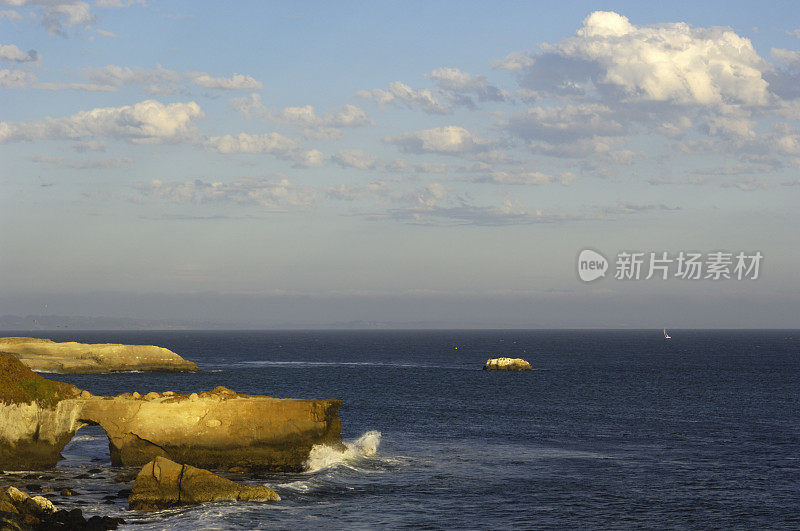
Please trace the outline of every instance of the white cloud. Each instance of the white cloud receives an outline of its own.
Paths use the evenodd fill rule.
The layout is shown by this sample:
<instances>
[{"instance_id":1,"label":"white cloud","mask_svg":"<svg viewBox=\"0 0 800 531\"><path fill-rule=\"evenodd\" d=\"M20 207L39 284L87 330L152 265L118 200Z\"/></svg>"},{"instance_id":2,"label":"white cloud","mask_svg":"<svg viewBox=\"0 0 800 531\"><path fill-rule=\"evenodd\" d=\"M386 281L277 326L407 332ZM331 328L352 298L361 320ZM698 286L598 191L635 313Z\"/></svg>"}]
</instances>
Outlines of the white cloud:
<instances>
[{"instance_id":1,"label":"white cloud","mask_svg":"<svg viewBox=\"0 0 800 531\"><path fill-rule=\"evenodd\" d=\"M370 91L363 90L356 93L357 97L373 100L382 106L389 105L414 109L419 109L429 114L452 114L452 106L447 95L437 94L428 89L415 90L401 82L391 82L387 90L379 89L374 89Z\"/></svg>"},{"instance_id":2,"label":"white cloud","mask_svg":"<svg viewBox=\"0 0 800 531\"><path fill-rule=\"evenodd\" d=\"M480 101L505 101L506 97L506 93L495 86L488 83L485 76L473 76L456 68L451 68L440 68L430 73L428 77L437 81L439 87L445 90L458 93L472 93L476 95Z\"/></svg>"},{"instance_id":3,"label":"white cloud","mask_svg":"<svg viewBox=\"0 0 800 531\"><path fill-rule=\"evenodd\" d=\"M786 49L772 48L770 54L774 59L790 69L796 70L800 69L800 51L795 51Z\"/></svg>"},{"instance_id":4,"label":"white cloud","mask_svg":"<svg viewBox=\"0 0 800 531\"><path fill-rule=\"evenodd\" d=\"M0 61L15 62L19 63L26 62L33 62L35 63L40 61L40 56L34 49L27 52L24 52L15 45L11 44L6 45L0 44Z\"/></svg>"},{"instance_id":5,"label":"white cloud","mask_svg":"<svg viewBox=\"0 0 800 531\"><path fill-rule=\"evenodd\" d=\"M256 134L239 133L238 135L227 135L219 137L212 137L207 140L205 144L210 150L225 154L244 153L265 153L283 155L288 155L298 148L298 142L273 131L272 133Z\"/></svg>"},{"instance_id":6,"label":"white cloud","mask_svg":"<svg viewBox=\"0 0 800 531\"><path fill-rule=\"evenodd\" d=\"M284 211L290 208L306 208L311 207L317 192L312 188L295 185L287 179L272 180L261 178L247 178L226 183L204 181L199 179L190 181L165 182L158 180L138 184L134 187L143 197L169 201L176 203L203 203L230 202L243 205L256 205L271 211Z\"/></svg>"},{"instance_id":7,"label":"white cloud","mask_svg":"<svg viewBox=\"0 0 800 531\"><path fill-rule=\"evenodd\" d=\"M235 73L230 77L214 77L209 74L201 72L190 72L187 76L197 87L220 90L248 90L263 89L262 83L249 76Z\"/></svg>"},{"instance_id":8,"label":"white cloud","mask_svg":"<svg viewBox=\"0 0 800 531\"><path fill-rule=\"evenodd\" d=\"M72 160L61 157L57 157L45 155L37 155L30 158L31 161L37 163L44 163L63 168L80 169L111 169L129 165L133 163L133 159L126 157L107 159Z\"/></svg>"},{"instance_id":9,"label":"white cloud","mask_svg":"<svg viewBox=\"0 0 800 531\"><path fill-rule=\"evenodd\" d=\"M541 172L529 171L516 171L512 172L502 171L495 171L484 176L472 179L475 182L483 182L497 184L524 185L545 185L550 184L553 180L553 176Z\"/></svg>"},{"instance_id":10,"label":"white cloud","mask_svg":"<svg viewBox=\"0 0 800 531\"><path fill-rule=\"evenodd\" d=\"M0 87L5 88L23 88L27 86L35 80L35 76L29 73L17 70L0 69Z\"/></svg>"},{"instance_id":11,"label":"white cloud","mask_svg":"<svg viewBox=\"0 0 800 531\"><path fill-rule=\"evenodd\" d=\"M89 78L92 82L101 85L110 85L119 86L131 84L151 84L176 83L181 80L181 74L173 70L167 69L159 65L152 69L136 68L124 67L116 65L109 65L99 68L92 68L87 70Z\"/></svg>"},{"instance_id":12,"label":"white cloud","mask_svg":"<svg viewBox=\"0 0 800 531\"><path fill-rule=\"evenodd\" d=\"M569 105L557 107L533 107L511 116L502 126L513 134L526 139L542 139L554 142L565 142L584 137L589 137L597 135L606 136L620 135L625 132L625 127L616 119L615 112L607 106L592 103L580 105Z\"/></svg>"},{"instance_id":13,"label":"white cloud","mask_svg":"<svg viewBox=\"0 0 800 531\"><path fill-rule=\"evenodd\" d=\"M217 90L245 90L262 89L262 83L249 76L235 74L230 77L216 77L204 72L191 72L183 73L157 65L155 68L127 67L116 65L108 65L104 67L86 69L89 78L94 84L119 86L128 85L146 85L144 90L151 94L172 94L182 89L181 82L187 81L201 88Z\"/></svg>"},{"instance_id":14,"label":"white cloud","mask_svg":"<svg viewBox=\"0 0 800 531\"><path fill-rule=\"evenodd\" d=\"M114 33L113 32L101 29L97 29L95 30L97 34L103 37L112 38L116 38L119 36Z\"/></svg>"},{"instance_id":15,"label":"white cloud","mask_svg":"<svg viewBox=\"0 0 800 531\"><path fill-rule=\"evenodd\" d=\"M295 163L294 167L308 168L311 167L318 167L323 165L325 161L325 157L323 153L317 150L309 150L307 151L296 151L290 156Z\"/></svg>"},{"instance_id":16,"label":"white cloud","mask_svg":"<svg viewBox=\"0 0 800 531\"><path fill-rule=\"evenodd\" d=\"M346 149L338 151L338 153L332 157L332 160L339 165L346 168L354 168L363 170L374 169L377 162L377 158L370 154L360 149Z\"/></svg>"},{"instance_id":17,"label":"white cloud","mask_svg":"<svg viewBox=\"0 0 800 531\"><path fill-rule=\"evenodd\" d=\"M193 121L204 116L203 112L196 102L164 104L154 100L147 100L133 105L118 107L97 108L62 118L48 118L44 120L27 122L0 122L0 143L4 143L44 139L80 139L98 137L117 138L136 143L156 143L176 141L186 138L192 133Z\"/></svg>"},{"instance_id":18,"label":"white cloud","mask_svg":"<svg viewBox=\"0 0 800 531\"><path fill-rule=\"evenodd\" d=\"M607 98L618 98L624 101L668 102L687 105L712 105L730 103L761 105L769 103L768 83L761 77L766 64L755 51L750 40L726 28L694 28L685 23L670 23L647 26L634 26L627 18L616 13L598 11L589 15L574 36L551 45L545 43L542 54L510 56L496 65L519 73L522 85L531 89L556 91L570 89L581 90L593 87Z\"/></svg>"},{"instance_id":19,"label":"white cloud","mask_svg":"<svg viewBox=\"0 0 800 531\"><path fill-rule=\"evenodd\" d=\"M89 5L83 1L46 2L42 0L37 2L29 2L32 4L42 4L43 12L42 22L48 32L55 35L67 36L66 29L78 26L87 27L95 22L95 18L91 13Z\"/></svg>"},{"instance_id":20,"label":"white cloud","mask_svg":"<svg viewBox=\"0 0 800 531\"><path fill-rule=\"evenodd\" d=\"M282 159L294 161L294 166L304 168L321 166L325 160L324 154L317 150L302 150L296 140L287 137L276 132L271 133L255 134L240 133L236 135L229 135L208 138L205 142L206 149L223 154L270 154Z\"/></svg>"},{"instance_id":21,"label":"white cloud","mask_svg":"<svg viewBox=\"0 0 800 531\"><path fill-rule=\"evenodd\" d=\"M401 151L412 153L466 154L484 151L490 148L492 144L475 136L468 130L459 126L448 126L424 130L392 137L384 138L385 142L396 145Z\"/></svg>"},{"instance_id":22,"label":"white cloud","mask_svg":"<svg viewBox=\"0 0 800 531\"><path fill-rule=\"evenodd\" d=\"M33 85L33 88L44 90L78 90L92 92L113 92L117 90L116 87L108 85L102 85L91 83L59 83L41 82Z\"/></svg>"},{"instance_id":23,"label":"white cloud","mask_svg":"<svg viewBox=\"0 0 800 531\"><path fill-rule=\"evenodd\" d=\"M263 104L260 95L255 92L246 97L231 99L231 105L233 109L246 118L256 118L287 125L307 128L310 132L307 136L314 136L314 131L318 132L320 137L336 134L325 130L327 129L368 126L373 124L364 110L354 105L345 105L328 113L318 114L313 106L288 107L280 109L270 109Z\"/></svg>"}]
</instances>

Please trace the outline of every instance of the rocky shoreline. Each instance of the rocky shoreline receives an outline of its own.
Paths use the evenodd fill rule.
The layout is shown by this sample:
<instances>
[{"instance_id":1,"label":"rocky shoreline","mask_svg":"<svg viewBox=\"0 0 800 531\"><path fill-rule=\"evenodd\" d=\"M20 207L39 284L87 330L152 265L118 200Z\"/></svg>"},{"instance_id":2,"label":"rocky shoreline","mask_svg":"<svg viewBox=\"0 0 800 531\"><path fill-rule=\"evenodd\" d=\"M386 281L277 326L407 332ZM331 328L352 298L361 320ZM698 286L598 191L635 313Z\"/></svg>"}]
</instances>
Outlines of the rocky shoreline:
<instances>
[{"instance_id":1,"label":"rocky shoreline","mask_svg":"<svg viewBox=\"0 0 800 531\"><path fill-rule=\"evenodd\" d=\"M200 370L195 363L184 359L174 352L165 348L151 345L89 344L73 342L57 342L47 339L24 337L2 337L0 341L0 352L12 354L34 371L53 373L101 373L135 371L155 371L192 372Z\"/></svg>"},{"instance_id":2,"label":"rocky shoreline","mask_svg":"<svg viewBox=\"0 0 800 531\"><path fill-rule=\"evenodd\" d=\"M239 394L222 386L207 391L179 394L170 391L141 394L134 392L113 396L96 396L73 385L50 380L35 373L16 355L0 352L0 470L44 470L54 467L61 457L60 453L80 428L90 425L100 426L108 438L110 462L113 467L141 467L131 490L126 489L105 498L128 497L132 490L130 509L156 509L181 504L223 500L242 501L279 501L279 496L269 488L237 484L203 468L240 472L300 472L315 444L342 448L339 399L278 399L265 396ZM16 522L11 506L0 504L0 516ZM33 491L58 493L54 486L30 485ZM58 513L60 518L78 520L77 514ZM23 521L19 529L35 528L37 524ZM134 480L129 472L117 479L123 482ZM62 488L61 495L69 496L70 488Z\"/></svg>"}]
</instances>

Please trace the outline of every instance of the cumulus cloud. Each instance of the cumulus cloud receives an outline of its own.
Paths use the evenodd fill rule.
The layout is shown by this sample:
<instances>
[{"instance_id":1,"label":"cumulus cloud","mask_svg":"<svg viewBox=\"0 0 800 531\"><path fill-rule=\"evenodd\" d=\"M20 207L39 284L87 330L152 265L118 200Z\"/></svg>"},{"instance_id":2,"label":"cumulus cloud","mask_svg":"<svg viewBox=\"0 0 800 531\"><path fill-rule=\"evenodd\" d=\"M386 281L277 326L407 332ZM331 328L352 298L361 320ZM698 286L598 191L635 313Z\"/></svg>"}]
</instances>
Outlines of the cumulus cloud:
<instances>
[{"instance_id":1,"label":"cumulus cloud","mask_svg":"<svg viewBox=\"0 0 800 531\"><path fill-rule=\"evenodd\" d=\"M419 131L392 137L387 137L383 140L398 147L401 151L409 153L431 153L455 155L473 153L489 150L494 143L478 138L468 130L459 126L446 126Z\"/></svg>"},{"instance_id":2,"label":"cumulus cloud","mask_svg":"<svg viewBox=\"0 0 800 531\"><path fill-rule=\"evenodd\" d=\"M48 33L65 37L68 35L67 30L74 27L87 27L95 22L95 18L90 10L90 6L85 2L77 0L55 0L51 1L45 0L19 0L20 6L25 4L41 8L42 12L42 23Z\"/></svg>"},{"instance_id":3,"label":"cumulus cloud","mask_svg":"<svg viewBox=\"0 0 800 531\"><path fill-rule=\"evenodd\" d=\"M266 107L262 102L261 96L255 92L246 97L231 99L231 106L238 113L248 119L256 118L286 125L306 128L307 136L321 138L338 136L336 129L367 126L373 123L364 110L354 105L347 104L328 113L318 114L313 106L287 107L279 109Z\"/></svg>"},{"instance_id":4,"label":"cumulus cloud","mask_svg":"<svg viewBox=\"0 0 800 531\"><path fill-rule=\"evenodd\" d=\"M198 180L165 182L157 179L133 186L140 196L138 199L147 198L170 201L176 203L220 203L229 202L242 205L255 205L276 212L299 208L310 208L313 204L317 192L312 188L295 185L285 178L274 180L259 178L249 178L226 182L213 182Z\"/></svg>"},{"instance_id":5,"label":"cumulus cloud","mask_svg":"<svg viewBox=\"0 0 800 531\"><path fill-rule=\"evenodd\" d=\"M473 94L477 97L479 101L492 101L501 102L506 100L506 93L495 86L488 83L486 76L473 76L456 68L439 68L428 75L429 78L436 80L441 89L462 94Z\"/></svg>"},{"instance_id":6,"label":"cumulus cloud","mask_svg":"<svg viewBox=\"0 0 800 531\"><path fill-rule=\"evenodd\" d=\"M616 113L607 106L593 103L581 105L570 105L555 107L533 107L511 116L502 126L513 134L525 139L539 139L555 142L573 141L580 138L596 136L616 136L625 133L625 126L617 120Z\"/></svg>"},{"instance_id":7,"label":"cumulus cloud","mask_svg":"<svg viewBox=\"0 0 800 531\"><path fill-rule=\"evenodd\" d=\"M209 74L201 72L189 72L188 77L194 85L204 88L219 90L248 90L263 89L263 84L250 76L235 73L230 77L214 77Z\"/></svg>"},{"instance_id":8,"label":"cumulus cloud","mask_svg":"<svg viewBox=\"0 0 800 531\"><path fill-rule=\"evenodd\" d=\"M267 153L272 154L285 155L290 153L297 149L298 145L296 141L275 132L262 134L254 134L240 133L236 135L228 135L217 137L212 137L207 140L205 144L208 149L221 153L229 154L234 153Z\"/></svg>"},{"instance_id":9,"label":"cumulus cloud","mask_svg":"<svg viewBox=\"0 0 800 531\"><path fill-rule=\"evenodd\" d=\"M332 160L339 165L346 168L353 168L365 170L375 168L377 162L377 158L370 154L360 149L346 149L338 151L338 153L332 157Z\"/></svg>"},{"instance_id":10,"label":"cumulus cloud","mask_svg":"<svg viewBox=\"0 0 800 531\"><path fill-rule=\"evenodd\" d=\"M29 50L28 52L24 52L15 45L11 44L4 45L0 43L0 61L14 62L18 63L31 62L35 63L40 61L40 57L36 50Z\"/></svg>"},{"instance_id":11,"label":"cumulus cloud","mask_svg":"<svg viewBox=\"0 0 800 531\"><path fill-rule=\"evenodd\" d=\"M136 143L157 143L179 141L189 136L193 131L193 124L196 119L203 117L203 111L195 102L164 104L154 100L148 100L132 105L117 107L97 108L62 118L48 118L39 121L21 122L0 122L0 143L28 141L42 139L83 139L101 137L121 139Z\"/></svg>"},{"instance_id":12,"label":"cumulus cloud","mask_svg":"<svg viewBox=\"0 0 800 531\"><path fill-rule=\"evenodd\" d=\"M382 106L388 105L421 110L429 114L451 114L453 110L450 100L446 95L435 93L429 89L415 90L401 82L397 81L391 83L386 90L381 89L363 90L356 93L356 97L372 100Z\"/></svg>"},{"instance_id":13,"label":"cumulus cloud","mask_svg":"<svg viewBox=\"0 0 800 531\"><path fill-rule=\"evenodd\" d=\"M296 167L315 167L324 164L324 155L316 150L305 151L301 149L297 141L275 132L260 134L254 134L240 133L236 135L228 135L208 138L205 142L206 150L224 154L270 154L282 159L294 161Z\"/></svg>"},{"instance_id":14,"label":"cumulus cloud","mask_svg":"<svg viewBox=\"0 0 800 531\"><path fill-rule=\"evenodd\" d=\"M94 83L101 85L108 85L119 86L133 84L151 84L176 83L180 81L182 76L176 71L164 68L160 64L151 69L126 67L115 65L108 65L104 67L86 69L90 80Z\"/></svg>"},{"instance_id":15,"label":"cumulus cloud","mask_svg":"<svg viewBox=\"0 0 800 531\"><path fill-rule=\"evenodd\" d=\"M98 85L122 86L127 85L145 85L145 91L151 94L172 94L182 89L181 83L188 82L198 87L213 90L251 90L264 88L262 83L249 76L234 73L231 77L216 77L204 72L189 72L183 73L157 65L155 68L127 67L116 65L108 65L103 67L85 69L90 81Z\"/></svg>"},{"instance_id":16,"label":"cumulus cloud","mask_svg":"<svg viewBox=\"0 0 800 531\"><path fill-rule=\"evenodd\" d=\"M517 73L523 86L534 90L567 91L597 90L603 97L629 101L667 102L685 105L709 105L731 103L751 105L769 104L768 82L761 76L766 64L754 49L749 39L740 36L728 28L694 28L685 23L669 23L638 27L618 13L597 11L589 15L574 36L553 44L544 44L540 54L513 54L495 65Z\"/></svg>"},{"instance_id":17,"label":"cumulus cloud","mask_svg":"<svg viewBox=\"0 0 800 531\"><path fill-rule=\"evenodd\" d=\"M23 88L27 86L36 79L34 75L20 70L0 69L0 87L5 88Z\"/></svg>"}]
</instances>

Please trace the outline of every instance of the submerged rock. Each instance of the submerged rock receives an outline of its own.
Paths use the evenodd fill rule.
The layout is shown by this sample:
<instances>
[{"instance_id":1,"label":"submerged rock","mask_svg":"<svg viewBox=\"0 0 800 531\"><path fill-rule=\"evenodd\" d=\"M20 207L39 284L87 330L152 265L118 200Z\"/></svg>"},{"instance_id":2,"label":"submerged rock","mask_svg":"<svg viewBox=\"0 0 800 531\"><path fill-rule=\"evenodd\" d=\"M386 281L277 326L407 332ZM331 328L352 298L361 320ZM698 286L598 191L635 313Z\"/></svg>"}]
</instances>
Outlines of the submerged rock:
<instances>
[{"instance_id":1,"label":"submerged rock","mask_svg":"<svg viewBox=\"0 0 800 531\"><path fill-rule=\"evenodd\" d=\"M46 379L28 369L14 356L0 353L0 470L30 470L55 466L60 453L79 428L88 425L100 425L108 436L111 461L114 466L141 466L159 456L202 467L219 468L242 467L253 470L300 471L313 446L318 444L341 445L341 422L337 413L342 401L334 399L277 399L269 397L239 394L224 388L192 395L160 394L81 397L81 390L74 386Z\"/></svg>"},{"instance_id":2,"label":"submerged rock","mask_svg":"<svg viewBox=\"0 0 800 531\"><path fill-rule=\"evenodd\" d=\"M486 370L502 370L511 371L532 370L531 364L522 358L516 358L502 357L498 358L488 359L483 369Z\"/></svg>"},{"instance_id":3,"label":"submerged rock","mask_svg":"<svg viewBox=\"0 0 800 531\"><path fill-rule=\"evenodd\" d=\"M41 496L31 497L26 493L12 486L0 489L0 529L6 530L59 529L76 529L97 530L116 529L124 520L120 518L94 516L88 520L84 518L80 509L74 509L70 511L57 509L51 501Z\"/></svg>"},{"instance_id":4,"label":"submerged rock","mask_svg":"<svg viewBox=\"0 0 800 531\"><path fill-rule=\"evenodd\" d=\"M62 373L99 373L129 371L161 371L190 372L199 370L196 364L165 348L145 345L101 344L87 344L72 342L54 342L48 339L21 337L0 337L0 351L15 355L27 366L35 371Z\"/></svg>"},{"instance_id":5,"label":"submerged rock","mask_svg":"<svg viewBox=\"0 0 800 531\"><path fill-rule=\"evenodd\" d=\"M184 464L179 464L162 457L158 457L145 465L139 473L128 498L130 510L156 510L178 505L195 504L219 501L251 501L266 502L279 501L280 497L272 490L264 486L250 486L239 484L216 475L209 471Z\"/></svg>"}]
</instances>

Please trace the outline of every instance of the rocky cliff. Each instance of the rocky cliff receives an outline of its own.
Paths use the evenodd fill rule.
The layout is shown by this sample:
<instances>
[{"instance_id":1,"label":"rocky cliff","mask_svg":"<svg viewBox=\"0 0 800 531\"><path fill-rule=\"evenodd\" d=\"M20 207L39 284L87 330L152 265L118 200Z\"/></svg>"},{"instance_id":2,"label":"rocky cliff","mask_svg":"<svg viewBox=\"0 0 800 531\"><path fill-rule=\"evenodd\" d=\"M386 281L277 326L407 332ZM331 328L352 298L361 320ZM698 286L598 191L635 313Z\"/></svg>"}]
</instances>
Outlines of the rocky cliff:
<instances>
[{"instance_id":1,"label":"rocky cliff","mask_svg":"<svg viewBox=\"0 0 800 531\"><path fill-rule=\"evenodd\" d=\"M48 339L21 337L0 337L0 351L12 354L19 358L23 363L34 371L60 373L98 373L124 371L196 371L200 369L192 362L185 360L177 354L165 348L147 345L102 344L86 344L74 342L54 342Z\"/></svg>"},{"instance_id":2,"label":"rocky cliff","mask_svg":"<svg viewBox=\"0 0 800 531\"><path fill-rule=\"evenodd\" d=\"M80 428L87 425L100 425L108 436L112 464L141 466L158 456L201 467L217 468L234 466L282 471L300 471L314 444L341 445L341 422L337 414L342 401L334 399L277 399L264 396L241 395L222 387L206 392L177 395L171 392L146 394L128 393L114 397L94 396L73 386L48 380L30 371L14 356L0 353L0 469L13 470L47 468L55 465L63 448Z\"/></svg>"}]
</instances>

